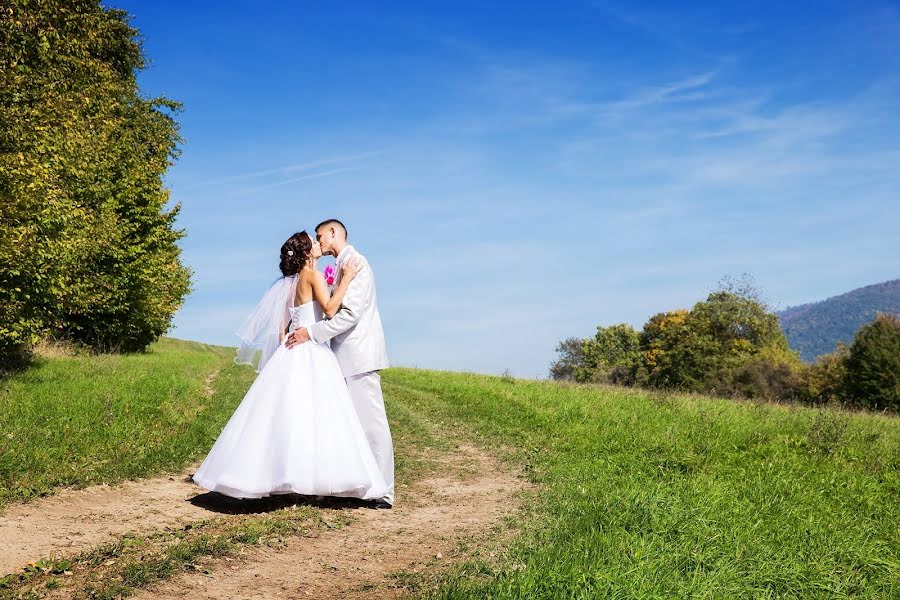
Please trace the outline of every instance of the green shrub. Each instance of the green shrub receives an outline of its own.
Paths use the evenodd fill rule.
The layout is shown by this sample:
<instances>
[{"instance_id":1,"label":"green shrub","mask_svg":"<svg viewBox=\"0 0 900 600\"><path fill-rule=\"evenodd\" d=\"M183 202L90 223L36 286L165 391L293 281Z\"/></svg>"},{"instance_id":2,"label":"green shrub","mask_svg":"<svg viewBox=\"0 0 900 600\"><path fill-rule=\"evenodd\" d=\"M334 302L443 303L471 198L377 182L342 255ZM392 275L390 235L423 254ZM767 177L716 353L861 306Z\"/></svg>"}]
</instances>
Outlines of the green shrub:
<instances>
[{"instance_id":1,"label":"green shrub","mask_svg":"<svg viewBox=\"0 0 900 600\"><path fill-rule=\"evenodd\" d=\"M718 291L710 294L706 301L699 302L663 335L653 336L654 323L650 322L644 331L643 346L649 350L656 349L651 376L656 385L700 392L714 391L726 387L738 371L766 351L772 355L788 352L787 342L779 327L777 317L771 313L757 300L728 291Z\"/></svg>"},{"instance_id":2,"label":"green shrub","mask_svg":"<svg viewBox=\"0 0 900 600\"><path fill-rule=\"evenodd\" d=\"M716 391L721 394L757 400L774 401L803 400L804 394L803 365L798 356L790 352L778 352L766 351L723 374L723 378Z\"/></svg>"},{"instance_id":3,"label":"green shrub","mask_svg":"<svg viewBox=\"0 0 900 600\"><path fill-rule=\"evenodd\" d=\"M189 289L189 272L180 262L177 241L184 234L173 227L179 207L167 208L168 194L161 179L177 154L178 127L171 114L178 106L165 98L145 99L138 92L135 73L144 67L142 49L125 11L104 8L97 0L9 1L0 8L0 319L0 359L5 364L10 357L21 356L43 335L65 337L102 349L138 350L163 333Z\"/></svg>"},{"instance_id":4,"label":"green shrub","mask_svg":"<svg viewBox=\"0 0 900 600\"><path fill-rule=\"evenodd\" d=\"M550 375L552 379L564 381L575 381L577 372L584 367L583 340L575 337L570 337L560 342L557 346L555 350L559 356L557 360L552 363L550 369Z\"/></svg>"},{"instance_id":5,"label":"green shrub","mask_svg":"<svg viewBox=\"0 0 900 600\"><path fill-rule=\"evenodd\" d=\"M618 324L606 327L598 327L595 336L582 341L583 364L576 372L576 380L580 382L609 383L628 385L634 383L634 373L641 362L639 335L629 324Z\"/></svg>"},{"instance_id":6,"label":"green shrub","mask_svg":"<svg viewBox=\"0 0 900 600\"><path fill-rule=\"evenodd\" d=\"M802 391L801 364L795 353L791 352L774 314L769 311L753 290L722 289L710 294L706 301L697 303L691 310L678 310L659 313L650 318L639 334L628 324L598 327L595 337L587 339L570 338L556 346L560 357L551 367L551 374L557 379L681 389L699 392L712 392L753 398L786 399L800 396Z\"/></svg>"},{"instance_id":7,"label":"green shrub","mask_svg":"<svg viewBox=\"0 0 900 600\"><path fill-rule=\"evenodd\" d=\"M890 314L879 314L873 322L859 329L849 349L849 354L846 360L846 375L844 387L847 400L856 406L879 410L886 409L894 411L900 410L900 318Z\"/></svg>"},{"instance_id":8,"label":"green shrub","mask_svg":"<svg viewBox=\"0 0 900 600\"><path fill-rule=\"evenodd\" d=\"M645 384L656 387L674 387L677 382L671 379L675 374L675 367L671 359L671 351L680 344L684 329L684 325L689 315L689 310L680 309L672 311L662 312L651 317L645 324L639 336L640 348L642 352L642 361L645 368Z\"/></svg>"},{"instance_id":9,"label":"green shrub","mask_svg":"<svg viewBox=\"0 0 900 600\"><path fill-rule=\"evenodd\" d=\"M846 345L839 342L836 351L819 356L814 363L805 367L802 372L801 393L804 401L811 404L821 404L838 403L843 401L844 389L846 374L846 363L849 351Z\"/></svg>"}]
</instances>

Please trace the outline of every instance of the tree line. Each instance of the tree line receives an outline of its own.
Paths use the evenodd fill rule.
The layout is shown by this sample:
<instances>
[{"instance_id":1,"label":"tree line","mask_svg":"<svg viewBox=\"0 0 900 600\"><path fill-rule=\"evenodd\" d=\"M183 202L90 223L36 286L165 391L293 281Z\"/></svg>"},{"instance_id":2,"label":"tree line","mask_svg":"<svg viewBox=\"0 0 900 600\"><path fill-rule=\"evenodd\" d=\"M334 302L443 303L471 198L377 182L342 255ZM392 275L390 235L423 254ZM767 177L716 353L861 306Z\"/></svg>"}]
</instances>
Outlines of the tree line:
<instances>
[{"instance_id":1,"label":"tree line","mask_svg":"<svg viewBox=\"0 0 900 600\"><path fill-rule=\"evenodd\" d=\"M558 358L550 367L552 379L589 383L606 383L639 387L669 389L762 400L800 402L808 404L835 404L877 410L900 411L900 319L894 314L881 314L858 330L851 345L839 344L834 352L821 356L812 364L806 363L790 348L776 316L766 305L755 288L745 282L728 282L689 309L661 312L651 317L639 332L627 324L600 326L592 338L567 338L556 347Z\"/></svg>"},{"instance_id":2,"label":"tree line","mask_svg":"<svg viewBox=\"0 0 900 600\"><path fill-rule=\"evenodd\" d=\"M179 205L171 206L162 178L177 156L181 140L175 114L180 105L164 97L146 98L141 94L135 77L147 64L138 31L130 25L126 11L105 8L98 0L9 0L0 5L0 371L27 360L31 347L42 338L66 339L101 351L139 351L167 330L190 287L190 272L181 262L177 242L185 234L175 226Z\"/></svg>"}]
</instances>

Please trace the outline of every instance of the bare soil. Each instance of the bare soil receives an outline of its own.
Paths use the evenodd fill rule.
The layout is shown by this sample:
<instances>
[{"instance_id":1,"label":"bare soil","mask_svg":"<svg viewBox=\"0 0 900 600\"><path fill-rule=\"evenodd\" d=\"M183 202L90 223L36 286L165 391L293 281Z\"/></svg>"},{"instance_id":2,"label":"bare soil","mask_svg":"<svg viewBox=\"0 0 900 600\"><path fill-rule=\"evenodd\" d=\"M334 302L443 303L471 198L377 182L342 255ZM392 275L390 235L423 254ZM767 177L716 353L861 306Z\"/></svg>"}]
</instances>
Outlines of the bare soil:
<instances>
[{"instance_id":1,"label":"bare soil","mask_svg":"<svg viewBox=\"0 0 900 600\"><path fill-rule=\"evenodd\" d=\"M131 482L113 486L100 485L79 489L64 489L53 495L30 503L10 505L0 517L0 575L17 572L29 562L47 558L56 558L74 555L129 532L170 527L209 517L210 512L189 502L201 489L188 481L185 473Z\"/></svg>"},{"instance_id":2,"label":"bare soil","mask_svg":"<svg viewBox=\"0 0 900 600\"><path fill-rule=\"evenodd\" d=\"M408 485L398 482L398 504L392 509L375 509L341 502L321 504L321 510L339 512L353 521L339 529L316 530L308 537L288 538L281 547L246 546L237 557L206 559L193 570L138 592L136 598L383 598L400 596L406 589L397 573L434 573L467 555L461 543L496 544L496 536L490 535L504 516L516 511L524 481L493 456L477 448L463 444L450 453L428 458L438 468ZM13 505L0 518L0 574L18 571L27 563L41 558L71 556L129 532L180 526L193 521L223 515L197 499L205 494L184 473L112 486L95 486L80 490L65 490L55 495L29 504Z\"/></svg>"},{"instance_id":3,"label":"bare soil","mask_svg":"<svg viewBox=\"0 0 900 600\"><path fill-rule=\"evenodd\" d=\"M393 575L401 572L412 573L439 569L465 556L459 544L465 540L485 541L486 534L517 507L518 492L523 489L523 481L501 466L495 458L471 446L461 446L450 456L442 457L441 475L421 479L411 486L393 509L345 508L355 520L344 528L321 531L316 537L291 538L282 549L252 547L237 561L215 559L201 565L211 573L193 572L162 583L137 595L140 600L186 598L206 599L231 598L253 599L286 598L388 598L400 596L405 588Z\"/></svg>"}]
</instances>

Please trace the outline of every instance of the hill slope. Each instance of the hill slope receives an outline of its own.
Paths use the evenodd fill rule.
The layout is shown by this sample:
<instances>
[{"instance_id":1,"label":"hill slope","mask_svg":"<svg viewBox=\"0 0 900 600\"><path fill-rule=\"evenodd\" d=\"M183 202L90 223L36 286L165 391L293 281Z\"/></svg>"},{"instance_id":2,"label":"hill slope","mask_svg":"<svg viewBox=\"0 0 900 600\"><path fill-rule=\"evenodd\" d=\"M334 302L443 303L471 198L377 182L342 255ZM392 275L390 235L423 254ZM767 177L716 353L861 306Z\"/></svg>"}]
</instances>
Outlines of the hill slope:
<instances>
[{"instance_id":1,"label":"hill slope","mask_svg":"<svg viewBox=\"0 0 900 600\"><path fill-rule=\"evenodd\" d=\"M788 308L778 314L782 327L792 349L798 350L804 360L811 361L820 355L833 351L839 341L849 344L858 328L874 319L878 312L888 312L900 314L900 278L867 286L821 301Z\"/></svg>"},{"instance_id":2,"label":"hill slope","mask_svg":"<svg viewBox=\"0 0 900 600\"><path fill-rule=\"evenodd\" d=\"M524 598L849 597L896 597L900 575L900 552L895 524L900 521L900 428L896 419L826 410L743 403L696 396L648 392L608 386L568 385L453 373L390 369L383 378L391 416L400 408L509 451L511 459L522 466L539 488L520 521L522 532L501 564L476 563L450 576L435 598Z\"/></svg>"},{"instance_id":3,"label":"hill slope","mask_svg":"<svg viewBox=\"0 0 900 600\"><path fill-rule=\"evenodd\" d=\"M398 494L397 516L422 505L428 515L443 510L440 497L460 484L445 477L449 460L471 444L499 457L531 480L523 512L497 529L483 529L492 539L472 538L471 559L444 572L405 572L393 579L413 593L437 598L682 597L897 597L900 560L896 523L900 522L900 421L877 415L749 403L604 386L581 386L467 374L394 368L383 372L385 398L395 442L399 484L407 485L420 473L433 473L441 485L415 501L407 491ZM9 502L66 485L136 478L187 465L206 451L254 377L251 369L232 368L229 350L165 339L143 355L55 358L0 384L0 490ZM152 554L133 571L155 574L130 584L133 588L193 568L203 578L194 556L221 552L201 535L182 561L161 572ZM288 534L272 528L287 512L234 515L247 528L238 542ZM494 476L498 464L465 463L470 477ZM118 568L85 553L84 569ZM377 511L370 519L371 540L384 538ZM7 594L0 576L0 598L15 597L16 589ZM117 586L130 571L112 571ZM177 534L201 529L199 521ZM333 514L334 509L324 505L318 514ZM168 552L164 536L158 552ZM129 547L123 542L103 552ZM432 550L430 560L444 560Z\"/></svg>"},{"instance_id":4,"label":"hill slope","mask_svg":"<svg viewBox=\"0 0 900 600\"><path fill-rule=\"evenodd\" d=\"M60 487L116 482L180 468L206 451L252 381L253 371L230 368L235 350L163 337L144 353L120 355L82 355L39 358L32 368L0 381L0 508L8 502L45 495Z\"/></svg>"}]
</instances>

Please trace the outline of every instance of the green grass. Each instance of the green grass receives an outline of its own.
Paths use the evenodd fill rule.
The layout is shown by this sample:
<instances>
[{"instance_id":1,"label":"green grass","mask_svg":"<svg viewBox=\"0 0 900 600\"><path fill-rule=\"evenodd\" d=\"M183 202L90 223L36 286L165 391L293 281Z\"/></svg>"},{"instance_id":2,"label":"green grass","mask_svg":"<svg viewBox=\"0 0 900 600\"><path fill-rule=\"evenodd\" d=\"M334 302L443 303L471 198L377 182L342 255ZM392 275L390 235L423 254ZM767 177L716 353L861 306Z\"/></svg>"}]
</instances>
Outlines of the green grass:
<instances>
[{"instance_id":1,"label":"green grass","mask_svg":"<svg viewBox=\"0 0 900 600\"><path fill-rule=\"evenodd\" d=\"M522 533L503 562L471 561L448 576L427 595L437 598L653 598L900 597L900 423L895 419L870 415L742 403L691 396L655 394L609 387L559 385L454 373L393 369L383 374L390 410L416 413L448 428L464 430L524 468L538 490L528 500Z\"/></svg>"},{"instance_id":2,"label":"green grass","mask_svg":"<svg viewBox=\"0 0 900 600\"><path fill-rule=\"evenodd\" d=\"M736 402L691 396L658 394L609 387L573 386L453 373L391 369L382 377L396 446L399 477L405 482L432 468L422 457L453 450L449 437L469 439L499 453L534 482L523 512L513 520L512 547L493 558L479 555L439 578L411 586L416 594L438 598L870 597L900 597L900 420L873 415ZM0 382L0 504L51 492L55 487L140 477L175 469L204 456L254 376L248 368L230 368L232 350L164 339L145 355L44 358L37 367ZM254 543L253 531L266 526L256 515L215 537L191 534L172 542L179 550L129 562L127 549L97 550L118 558L110 578L98 580L97 594L116 594L189 567L194 557L215 555L243 543ZM41 577L55 587L52 565ZM209 396L206 389L209 376L218 371Z\"/></svg>"},{"instance_id":3,"label":"green grass","mask_svg":"<svg viewBox=\"0 0 900 600\"><path fill-rule=\"evenodd\" d=\"M50 493L59 486L112 482L178 469L207 451L241 398L254 373L247 368L230 368L234 350L164 338L143 354L64 357L40 360L34 368L0 381L0 506L12 500L25 500Z\"/></svg>"},{"instance_id":4,"label":"green grass","mask_svg":"<svg viewBox=\"0 0 900 600\"><path fill-rule=\"evenodd\" d=\"M248 368L231 366L235 350L165 338L143 355L90 355L44 358L32 369L0 382L0 408L4 409L0 435L0 469L4 485L0 499L6 501L27 500L63 485L81 486L101 481L112 482L178 469L207 452L256 375ZM0 598L43 597L49 590L64 589L74 597L119 598L180 572L202 569L196 562L206 558L232 555L244 545L278 545L289 537L307 534L312 529L341 527L350 520L344 513L307 506L292 505L281 508L284 498L254 501L272 506L273 511L197 521L182 528L135 532L81 554L60 559L43 559L21 572L0 576ZM436 435L427 420L398 406L393 413L398 474L406 484L436 468L419 450L450 448L447 440Z\"/></svg>"}]
</instances>

